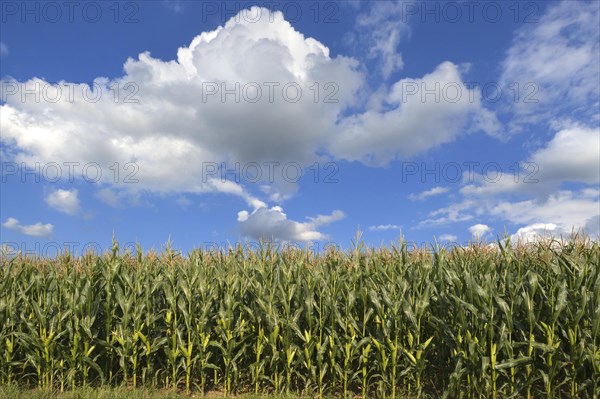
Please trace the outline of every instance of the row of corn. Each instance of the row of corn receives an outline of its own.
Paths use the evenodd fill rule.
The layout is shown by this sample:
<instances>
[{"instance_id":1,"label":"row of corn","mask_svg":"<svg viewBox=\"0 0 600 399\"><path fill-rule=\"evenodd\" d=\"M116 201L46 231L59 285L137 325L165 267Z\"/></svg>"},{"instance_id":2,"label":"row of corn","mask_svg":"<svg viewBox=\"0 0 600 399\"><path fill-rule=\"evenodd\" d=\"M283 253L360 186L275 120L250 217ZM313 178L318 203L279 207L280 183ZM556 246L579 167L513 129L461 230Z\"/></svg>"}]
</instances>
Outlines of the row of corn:
<instances>
[{"instance_id":1,"label":"row of corn","mask_svg":"<svg viewBox=\"0 0 600 399\"><path fill-rule=\"evenodd\" d=\"M100 256L88 254L75 258L66 253L54 259L3 257L0 272L0 383L67 390L75 387L106 384L180 389L202 393L216 389L227 395L242 392L273 393L300 393L316 396L397 398L406 397L487 398L600 398L600 251L598 243L581 237L562 242L543 242L528 246L516 246L504 241L495 246L473 245L469 248L408 250L404 243L374 250L359 244L347 252L329 250L319 255L300 249L265 246L257 250L194 251L184 256L168 247L161 253L120 253L115 241L112 251Z\"/></svg>"}]
</instances>

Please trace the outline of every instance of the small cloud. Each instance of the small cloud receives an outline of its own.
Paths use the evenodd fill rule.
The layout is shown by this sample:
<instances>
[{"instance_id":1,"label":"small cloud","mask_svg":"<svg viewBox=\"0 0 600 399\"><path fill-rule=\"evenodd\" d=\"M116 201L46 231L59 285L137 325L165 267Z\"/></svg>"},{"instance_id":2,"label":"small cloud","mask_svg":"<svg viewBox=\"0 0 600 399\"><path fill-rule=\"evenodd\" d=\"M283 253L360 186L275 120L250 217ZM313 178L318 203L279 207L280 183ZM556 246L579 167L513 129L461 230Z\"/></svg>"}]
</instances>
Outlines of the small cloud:
<instances>
[{"instance_id":1,"label":"small cloud","mask_svg":"<svg viewBox=\"0 0 600 399\"><path fill-rule=\"evenodd\" d=\"M490 227L484 224L476 224L470 227L469 226L469 230L472 235L475 239L480 239L492 230Z\"/></svg>"},{"instance_id":2,"label":"small cloud","mask_svg":"<svg viewBox=\"0 0 600 399\"><path fill-rule=\"evenodd\" d=\"M334 210L331 215L317 215L319 216L309 218L311 226L316 227L323 225L329 224L336 221L343 219L345 216L344 212L338 210Z\"/></svg>"},{"instance_id":3,"label":"small cloud","mask_svg":"<svg viewBox=\"0 0 600 399\"><path fill-rule=\"evenodd\" d=\"M74 215L80 212L80 205L78 197L78 189L68 190L64 190L60 189L50 193L45 198L46 203L52 208L61 212L66 213L70 215Z\"/></svg>"},{"instance_id":4,"label":"small cloud","mask_svg":"<svg viewBox=\"0 0 600 399\"><path fill-rule=\"evenodd\" d=\"M0 42L0 55L4 56L9 54L9 50L7 45L3 42Z\"/></svg>"},{"instance_id":5,"label":"small cloud","mask_svg":"<svg viewBox=\"0 0 600 399\"><path fill-rule=\"evenodd\" d=\"M31 225L21 225L18 219L9 217L3 225L6 228L17 231L23 234L36 237L42 237L47 238L51 237L53 230L54 225L50 224L43 224L39 222L35 224Z\"/></svg>"},{"instance_id":6,"label":"small cloud","mask_svg":"<svg viewBox=\"0 0 600 399\"><path fill-rule=\"evenodd\" d=\"M421 194L410 194L408 198L413 201L418 200L424 200L429 197L439 195L445 193L449 191L449 188L444 187L440 187L438 186L420 193Z\"/></svg>"},{"instance_id":7,"label":"small cloud","mask_svg":"<svg viewBox=\"0 0 600 399\"><path fill-rule=\"evenodd\" d=\"M456 242L458 238L456 235L448 234L442 234L439 238L440 241Z\"/></svg>"},{"instance_id":8,"label":"small cloud","mask_svg":"<svg viewBox=\"0 0 600 399\"><path fill-rule=\"evenodd\" d=\"M318 231L317 228L324 225L332 223L345 217L345 215L342 211L336 210L329 215L317 215L316 217L308 218L308 221L303 223L288 219L282 208L278 206L269 208L265 207L260 207L256 209L251 213L245 210L238 212L238 224L243 235L249 237L256 239L279 240L291 242L302 242L323 240L328 238L326 235Z\"/></svg>"},{"instance_id":9,"label":"small cloud","mask_svg":"<svg viewBox=\"0 0 600 399\"><path fill-rule=\"evenodd\" d=\"M553 236L555 237L560 235L561 233L565 233L560 227L555 224L551 223L535 223L518 229L516 233L511 236L511 241L515 243L517 242L528 243L536 242Z\"/></svg>"},{"instance_id":10,"label":"small cloud","mask_svg":"<svg viewBox=\"0 0 600 399\"><path fill-rule=\"evenodd\" d=\"M468 221L473 219L473 215L469 214L475 208L476 204L473 200L466 200L459 203L452 204L444 208L438 209L429 213L429 218L426 219L419 222L416 227L418 229L431 226L439 226L445 224Z\"/></svg>"},{"instance_id":11,"label":"small cloud","mask_svg":"<svg viewBox=\"0 0 600 399\"><path fill-rule=\"evenodd\" d=\"M402 228L402 226L393 224L387 224L385 225L379 225L369 226L368 230L371 231L381 231L396 230L400 231Z\"/></svg>"}]
</instances>

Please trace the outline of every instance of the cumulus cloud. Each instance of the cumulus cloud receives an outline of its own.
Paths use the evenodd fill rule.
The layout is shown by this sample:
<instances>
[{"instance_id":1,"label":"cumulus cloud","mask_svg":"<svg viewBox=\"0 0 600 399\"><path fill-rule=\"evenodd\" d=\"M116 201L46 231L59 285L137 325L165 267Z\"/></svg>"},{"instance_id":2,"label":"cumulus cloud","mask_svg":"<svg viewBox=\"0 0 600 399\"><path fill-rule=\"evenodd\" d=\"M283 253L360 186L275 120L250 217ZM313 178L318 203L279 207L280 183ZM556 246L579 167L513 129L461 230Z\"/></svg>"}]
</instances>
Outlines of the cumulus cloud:
<instances>
[{"instance_id":1,"label":"cumulus cloud","mask_svg":"<svg viewBox=\"0 0 600 399\"><path fill-rule=\"evenodd\" d=\"M67 190L59 189L48 194L45 198L46 203L52 208L59 211L70 215L74 215L80 212L80 204L78 196L78 189Z\"/></svg>"},{"instance_id":2,"label":"cumulus cloud","mask_svg":"<svg viewBox=\"0 0 600 399\"><path fill-rule=\"evenodd\" d=\"M9 54L9 50L7 45L3 42L0 42L0 55L2 56L7 55Z\"/></svg>"},{"instance_id":3,"label":"cumulus cloud","mask_svg":"<svg viewBox=\"0 0 600 399\"><path fill-rule=\"evenodd\" d=\"M10 217L2 224L5 228L17 231L23 234L35 237L40 237L47 238L51 237L53 230L54 225L50 224L42 224L41 222L31 225L22 225L19 220L15 218Z\"/></svg>"},{"instance_id":4,"label":"cumulus cloud","mask_svg":"<svg viewBox=\"0 0 600 399\"><path fill-rule=\"evenodd\" d=\"M101 182L126 188L131 191L212 193L226 187L205 171L206 164L235 163L294 162L306 166L319 159L323 149L335 158L361 161L370 165L382 165L398 157L408 157L453 140L463 131L482 130L492 134L497 127L495 116L481 106L480 94L464 85L459 66L446 61L424 77L397 81L386 94L387 110L368 109L359 115L345 117L344 112L357 101L357 93L366 83L363 68L356 60L339 55L332 58L326 45L297 31L277 12L271 13L265 9L253 9L252 14L262 15L255 23L234 16L223 26L195 37L188 46L179 49L175 60L163 61L146 52L124 62L125 75L115 79L97 78L92 86L61 81L54 85L38 78L24 82L6 81L2 83L18 89L15 95L6 95L0 118L3 129L2 141L18 149L15 161L24 162L79 162L74 175L79 176L82 166L95 161L106 171L116 162L123 164L133 161L137 168L135 184L114 183L111 173L104 173ZM40 96L62 93L55 102L21 101L20 91L39 90ZM440 102L431 95L422 100L424 88L439 87ZM284 197L295 190L272 188L273 198ZM117 102L114 98L114 86L122 90ZM315 83L321 84L318 96L314 88ZM274 185L285 185L281 177Z\"/></svg>"},{"instance_id":5,"label":"cumulus cloud","mask_svg":"<svg viewBox=\"0 0 600 399\"><path fill-rule=\"evenodd\" d=\"M383 225L377 225L369 226L368 230L373 231L377 231L400 230L402 229L402 226L393 224L387 224Z\"/></svg>"},{"instance_id":6,"label":"cumulus cloud","mask_svg":"<svg viewBox=\"0 0 600 399\"><path fill-rule=\"evenodd\" d=\"M246 220L239 222L249 236L282 234L289 239L324 236L315 229L320 220L302 223L288 220L281 208L270 208L239 181L226 181L206 172L205 165L274 162L282 165L295 162L304 167L324 158L358 160L369 165L383 165L398 157L408 157L453 140L463 132L482 130L492 135L497 128L495 116L481 105L479 94L464 85L460 66L445 61L431 73L417 79L403 79L383 90L384 110L374 104L378 101L357 102L366 84L366 68L356 60L342 55L332 56L324 44L295 30L280 12L271 12L264 8L254 8L248 13L262 16L256 21L234 17L213 31L203 32L177 51L177 59L164 61L144 52L124 62L124 76L112 79L98 77L92 85L64 82L52 84L36 77L26 82L2 81L18 91L14 96L6 89L1 108L2 143L11 148L11 160L27 163L76 163L74 174L80 177L84 165L96 163L106 172L117 162L122 167L129 162L135 166L135 183L129 184L109 173L102 173L97 197L113 206L119 206L125 198L143 193L182 194L217 192L240 197L250 208ZM387 25L375 36L389 40L374 49L374 57L389 58L382 72L387 76L403 66L397 46L406 28ZM297 191L276 173L275 181L257 182L270 201L281 202ZM376 3L372 14L359 18L358 25L375 26L386 15L396 15L396 6ZM21 92L38 90L40 97L55 95L48 101L21 101ZM421 97L423 87L440 86L441 102L429 95L424 102ZM269 220L261 235L256 220ZM348 116L348 109L363 109L357 115ZM114 96L114 87L121 88L116 102ZM406 93L416 85L418 93ZM313 87L319 83L318 95Z\"/></svg>"},{"instance_id":7,"label":"cumulus cloud","mask_svg":"<svg viewBox=\"0 0 600 399\"><path fill-rule=\"evenodd\" d=\"M448 189L450 188L437 186L430 189L422 192L418 194L414 194L414 193L409 195L409 199L413 200L424 200L429 197L438 195L446 193L450 190Z\"/></svg>"},{"instance_id":8,"label":"cumulus cloud","mask_svg":"<svg viewBox=\"0 0 600 399\"><path fill-rule=\"evenodd\" d=\"M452 141L465 131L485 129L488 134L497 134L499 125L494 115L481 106L481 93L467 87L462 79L459 67L451 62L443 62L431 73L417 79L402 79L395 83L387 95L386 100L391 109L380 110L370 109L363 113L349 117L343 120L337 135L333 136L329 146L332 153L338 157L352 161L359 161L372 166L384 165L395 159L413 156L424 152L429 149ZM424 95L425 89L432 90L438 95Z\"/></svg>"},{"instance_id":9,"label":"cumulus cloud","mask_svg":"<svg viewBox=\"0 0 600 399\"><path fill-rule=\"evenodd\" d=\"M179 49L176 60L162 61L145 52L125 63L123 77L112 80L97 78L91 90L87 85L64 82L53 85L41 79L32 79L26 82L7 81L2 83L30 90L37 87L40 93L54 93L61 87L62 94L56 102L21 101L20 94L8 95L1 111L2 141L18 148L17 162L79 162L81 166L96 161L105 171L116 162L125 163L134 160L138 170L135 177L140 182L128 185L117 183L129 190L163 192L212 192L220 190L245 197L244 191L222 184L202 168L209 163L295 162L305 166L317 158L316 151L323 146L341 111L355 100L354 93L364 81L356 60L341 56L331 57L327 46L295 30L279 12L271 13L265 9L255 9L262 17L256 23L234 17L223 26L195 37L188 46ZM111 173L104 173L101 183L115 185ZM112 86L121 88L121 98L115 103ZM325 102L325 95L335 92L334 102ZM314 85L320 83L320 94L315 101ZM96 102L86 101L85 97L98 98ZM224 94L226 90L234 90L235 94ZM128 93L129 99L138 102L124 102ZM333 83L328 89L323 86L328 82Z\"/></svg>"},{"instance_id":10,"label":"cumulus cloud","mask_svg":"<svg viewBox=\"0 0 600 399\"><path fill-rule=\"evenodd\" d=\"M483 237L492 230L490 227L484 224L475 224L468 229L472 236L476 239L480 239Z\"/></svg>"},{"instance_id":11,"label":"cumulus cloud","mask_svg":"<svg viewBox=\"0 0 600 399\"><path fill-rule=\"evenodd\" d=\"M511 236L511 242L515 243L519 242L524 243L530 243L545 239L550 237L557 238L561 236L567 236L571 233L563 230L557 225L550 223L535 223L518 229L516 233Z\"/></svg>"},{"instance_id":12,"label":"cumulus cloud","mask_svg":"<svg viewBox=\"0 0 600 399\"><path fill-rule=\"evenodd\" d=\"M305 222L299 222L288 219L282 208L278 206L269 208L265 207L259 207L250 213L246 210L238 212L238 225L241 232L244 236L255 239L278 240L290 242L299 242L318 241L326 239L328 236L316 230L320 227L342 219L346 216L342 211L336 210L329 215L319 215L309 219Z\"/></svg>"}]
</instances>

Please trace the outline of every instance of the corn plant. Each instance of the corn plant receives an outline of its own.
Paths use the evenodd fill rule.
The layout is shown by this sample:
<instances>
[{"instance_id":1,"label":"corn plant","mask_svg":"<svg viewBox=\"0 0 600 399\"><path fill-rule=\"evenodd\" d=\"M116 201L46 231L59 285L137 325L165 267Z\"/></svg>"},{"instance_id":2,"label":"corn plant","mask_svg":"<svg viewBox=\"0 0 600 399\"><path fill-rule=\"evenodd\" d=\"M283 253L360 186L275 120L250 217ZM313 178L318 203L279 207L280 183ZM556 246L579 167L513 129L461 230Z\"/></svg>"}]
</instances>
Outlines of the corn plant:
<instances>
[{"instance_id":1,"label":"corn plant","mask_svg":"<svg viewBox=\"0 0 600 399\"><path fill-rule=\"evenodd\" d=\"M600 249L598 243L580 235L563 241L549 240L527 245L500 239L493 247L477 242L465 248L408 249L404 241L382 248L368 248L357 238L349 252L330 248L320 253L266 244L252 251L234 247L222 251L194 250L184 255L168 245L162 253L137 249L132 253L122 253L116 240L108 253L75 257L65 253L53 258L1 255L0 278L0 383L61 390L82 386L123 385L186 390L189 394L218 390L228 395L248 390L257 394L308 393L317 396L396 398L402 397L489 398L600 398Z\"/></svg>"}]
</instances>

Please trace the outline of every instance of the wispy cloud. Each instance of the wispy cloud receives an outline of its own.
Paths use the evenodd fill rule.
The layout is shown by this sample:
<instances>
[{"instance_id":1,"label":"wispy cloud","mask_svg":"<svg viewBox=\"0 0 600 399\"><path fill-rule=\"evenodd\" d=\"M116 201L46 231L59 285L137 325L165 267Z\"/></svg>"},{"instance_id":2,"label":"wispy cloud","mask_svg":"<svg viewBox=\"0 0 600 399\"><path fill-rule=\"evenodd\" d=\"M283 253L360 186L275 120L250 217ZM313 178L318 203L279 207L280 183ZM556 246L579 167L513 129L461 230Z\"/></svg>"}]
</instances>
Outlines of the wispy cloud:
<instances>
[{"instance_id":1,"label":"wispy cloud","mask_svg":"<svg viewBox=\"0 0 600 399\"><path fill-rule=\"evenodd\" d=\"M67 190L59 189L48 194L45 198L46 203L52 208L59 211L70 215L74 215L80 212L80 204L78 196L78 189Z\"/></svg>"},{"instance_id":2,"label":"wispy cloud","mask_svg":"<svg viewBox=\"0 0 600 399\"><path fill-rule=\"evenodd\" d=\"M414 201L417 200L424 200L427 198L438 195L446 193L450 190L446 187L442 187L438 186L439 187L433 187L432 189L424 191L418 194L414 194L414 193L409 195L409 199Z\"/></svg>"}]
</instances>

